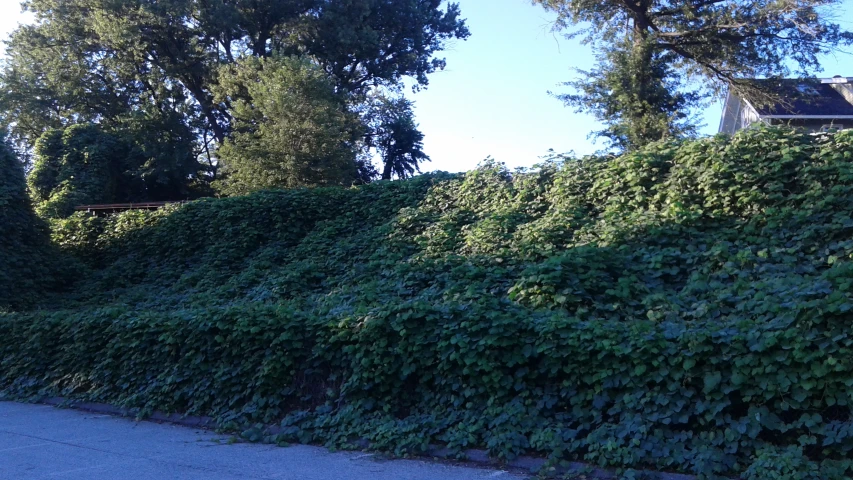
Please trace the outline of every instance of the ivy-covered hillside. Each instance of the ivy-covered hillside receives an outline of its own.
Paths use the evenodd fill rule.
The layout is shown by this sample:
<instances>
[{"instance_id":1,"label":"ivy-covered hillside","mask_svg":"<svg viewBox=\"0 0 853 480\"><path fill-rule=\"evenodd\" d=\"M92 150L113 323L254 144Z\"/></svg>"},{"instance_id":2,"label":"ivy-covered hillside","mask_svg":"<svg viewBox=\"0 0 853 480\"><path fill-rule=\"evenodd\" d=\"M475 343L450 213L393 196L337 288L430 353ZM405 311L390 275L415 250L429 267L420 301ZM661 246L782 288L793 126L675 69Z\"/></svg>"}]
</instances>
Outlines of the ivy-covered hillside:
<instances>
[{"instance_id":1,"label":"ivy-covered hillside","mask_svg":"<svg viewBox=\"0 0 853 480\"><path fill-rule=\"evenodd\" d=\"M620 157L569 159L526 173L510 172L493 163L463 175L432 174L349 189L269 191L236 198L203 200L155 213L133 212L103 219L76 215L53 224L53 240L78 263L78 280L70 292L44 294L37 308L0 315L0 394L11 396L62 395L127 406L213 416L223 425L255 433L254 424L282 425L278 440L342 445L364 436L374 448L416 454L432 442L458 449L485 447L497 458L531 454L621 468L649 469L746 479L840 479L853 477L853 311L853 130L819 137L788 130L757 129L726 137L654 145Z\"/></svg>"}]
</instances>

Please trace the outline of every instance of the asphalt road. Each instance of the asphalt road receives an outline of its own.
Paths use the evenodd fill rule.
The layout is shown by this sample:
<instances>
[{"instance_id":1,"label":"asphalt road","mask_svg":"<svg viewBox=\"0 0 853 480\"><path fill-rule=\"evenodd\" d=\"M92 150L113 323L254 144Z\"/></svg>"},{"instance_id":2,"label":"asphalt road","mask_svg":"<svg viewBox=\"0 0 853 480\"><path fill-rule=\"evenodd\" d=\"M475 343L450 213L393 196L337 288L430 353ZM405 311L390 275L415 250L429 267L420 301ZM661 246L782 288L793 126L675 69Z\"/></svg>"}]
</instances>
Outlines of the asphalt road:
<instances>
[{"instance_id":1,"label":"asphalt road","mask_svg":"<svg viewBox=\"0 0 853 480\"><path fill-rule=\"evenodd\" d=\"M524 477L503 471L472 468L415 460L386 460L361 452L330 452L326 449L307 446L280 447L256 444L228 443L229 437L191 428L148 422L136 422L130 419L56 408L50 406L0 402L0 480L242 480L253 479L300 480L478 480L483 479L520 480Z\"/></svg>"}]
</instances>

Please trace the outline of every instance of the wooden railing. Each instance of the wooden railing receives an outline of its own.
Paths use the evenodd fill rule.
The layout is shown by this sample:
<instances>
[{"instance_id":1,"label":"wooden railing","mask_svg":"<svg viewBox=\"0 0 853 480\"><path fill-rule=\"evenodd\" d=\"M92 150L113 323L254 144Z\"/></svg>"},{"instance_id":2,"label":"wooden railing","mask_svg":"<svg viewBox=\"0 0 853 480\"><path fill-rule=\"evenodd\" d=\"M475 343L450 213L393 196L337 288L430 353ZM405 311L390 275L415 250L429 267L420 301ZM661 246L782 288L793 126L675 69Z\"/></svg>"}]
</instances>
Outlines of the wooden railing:
<instances>
[{"instance_id":1,"label":"wooden railing","mask_svg":"<svg viewBox=\"0 0 853 480\"><path fill-rule=\"evenodd\" d=\"M156 210L170 204L179 203L183 203L183 201L167 201L163 202L150 202L128 203L102 204L86 205L82 205L75 207L75 211L83 211L95 214L96 215L100 215L130 210Z\"/></svg>"}]
</instances>

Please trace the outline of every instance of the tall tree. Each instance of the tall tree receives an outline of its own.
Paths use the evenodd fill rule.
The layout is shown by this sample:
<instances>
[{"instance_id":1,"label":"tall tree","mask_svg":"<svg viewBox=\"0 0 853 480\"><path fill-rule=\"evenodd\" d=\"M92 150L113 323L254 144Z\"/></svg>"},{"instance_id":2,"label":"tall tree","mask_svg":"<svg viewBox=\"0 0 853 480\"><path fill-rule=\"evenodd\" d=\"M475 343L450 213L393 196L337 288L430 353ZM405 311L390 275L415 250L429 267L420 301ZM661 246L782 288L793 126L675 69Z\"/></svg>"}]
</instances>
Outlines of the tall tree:
<instances>
[{"instance_id":1,"label":"tall tree","mask_svg":"<svg viewBox=\"0 0 853 480\"><path fill-rule=\"evenodd\" d=\"M604 138L617 150L624 151L658 140L675 136L692 136L696 134L696 122L690 108L702 105L700 92L688 89L672 66L672 55L664 52L655 52L647 48L629 48L613 48L598 54L599 63L592 71L580 71L584 78L564 84L572 87L576 93L558 95L567 105L574 106L578 111L590 113L607 126L603 129L592 134Z\"/></svg>"},{"instance_id":2,"label":"tall tree","mask_svg":"<svg viewBox=\"0 0 853 480\"><path fill-rule=\"evenodd\" d=\"M381 179L389 180L394 176L405 179L420 171L420 164L431 159L423 152L423 133L419 131L415 121L412 102L401 96L389 95L383 92L374 92L365 100L363 117L369 133L366 138L367 147L377 150L382 163Z\"/></svg>"},{"instance_id":3,"label":"tall tree","mask_svg":"<svg viewBox=\"0 0 853 480\"><path fill-rule=\"evenodd\" d=\"M267 188L286 188L352 184L358 180L357 143L363 135L362 124L356 114L349 109L347 94L336 89L332 79L318 66L305 58L276 56L263 59L250 57L222 72L216 99L231 102L234 120L232 136L219 148L218 155L223 165L224 177L216 182L219 192L229 195L236 195Z\"/></svg>"},{"instance_id":4,"label":"tall tree","mask_svg":"<svg viewBox=\"0 0 853 480\"><path fill-rule=\"evenodd\" d=\"M210 153L211 145L204 140L221 143L231 132L231 104L215 100L213 93L219 68L245 56L268 57L274 54L308 56L335 79L337 89L360 93L376 85L396 85L405 77L413 77L420 86L428 84L427 74L444 67L444 60L435 57L452 38L465 39L469 34L456 3L442 8L442 0L157 0L25 0L24 6L35 13L36 23L16 30L8 44L8 59L0 79L0 110L16 141L29 148L44 131L85 121L111 125L124 115L142 108L180 116L201 141L197 150Z\"/></svg>"},{"instance_id":5,"label":"tall tree","mask_svg":"<svg viewBox=\"0 0 853 480\"><path fill-rule=\"evenodd\" d=\"M633 148L664 137L691 132L695 123L683 113L689 107L720 92L727 87L737 94L763 102L775 101L772 94L761 90L748 78L812 74L819 66L819 56L853 42L853 34L844 31L832 18L833 7L838 7L841 0L532 0L557 14L556 29L567 31L567 35L595 45L599 60L597 67L569 86L575 86L577 93L562 96L569 105L594 114L607 125L601 134L622 148Z\"/></svg>"}]
</instances>

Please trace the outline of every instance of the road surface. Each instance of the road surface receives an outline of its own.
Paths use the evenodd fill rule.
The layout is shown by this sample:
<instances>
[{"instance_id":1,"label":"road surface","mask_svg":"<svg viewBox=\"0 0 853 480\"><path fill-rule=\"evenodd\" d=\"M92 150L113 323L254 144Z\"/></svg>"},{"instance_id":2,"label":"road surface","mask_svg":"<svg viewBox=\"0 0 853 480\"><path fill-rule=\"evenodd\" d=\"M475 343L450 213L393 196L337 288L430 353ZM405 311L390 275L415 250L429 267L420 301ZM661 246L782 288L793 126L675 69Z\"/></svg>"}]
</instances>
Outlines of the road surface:
<instances>
[{"instance_id":1,"label":"road surface","mask_svg":"<svg viewBox=\"0 0 853 480\"><path fill-rule=\"evenodd\" d=\"M526 477L504 471L473 468L416 460L386 460L361 452L330 452L326 449L307 446L281 447L257 444L229 443L230 437L192 428L148 422L136 422L130 419L40 405L0 402L0 480L273 480L521 480Z\"/></svg>"}]
</instances>

